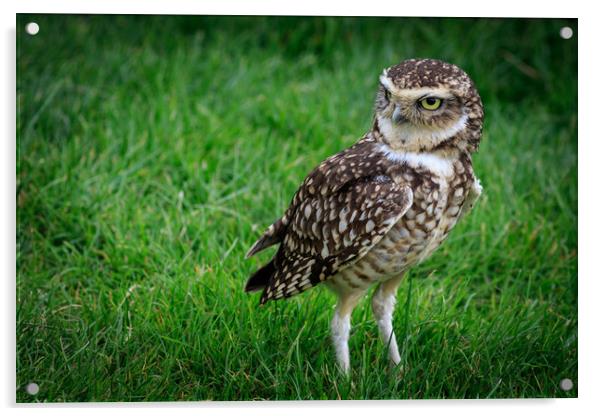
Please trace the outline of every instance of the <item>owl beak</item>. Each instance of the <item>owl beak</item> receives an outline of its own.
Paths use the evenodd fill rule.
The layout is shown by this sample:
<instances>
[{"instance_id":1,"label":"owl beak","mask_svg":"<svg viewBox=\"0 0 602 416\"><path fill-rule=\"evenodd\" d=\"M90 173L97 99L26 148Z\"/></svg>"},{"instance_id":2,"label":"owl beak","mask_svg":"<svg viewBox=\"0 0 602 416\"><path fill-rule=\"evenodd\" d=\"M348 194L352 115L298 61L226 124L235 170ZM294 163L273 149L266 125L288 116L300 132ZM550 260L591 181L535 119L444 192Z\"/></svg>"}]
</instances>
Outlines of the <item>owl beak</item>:
<instances>
[{"instance_id":1,"label":"owl beak","mask_svg":"<svg viewBox=\"0 0 602 416\"><path fill-rule=\"evenodd\" d=\"M393 121L397 124L402 124L408 121L408 119L404 117L399 106L400 105L395 105L395 108L393 113L392 116Z\"/></svg>"}]
</instances>

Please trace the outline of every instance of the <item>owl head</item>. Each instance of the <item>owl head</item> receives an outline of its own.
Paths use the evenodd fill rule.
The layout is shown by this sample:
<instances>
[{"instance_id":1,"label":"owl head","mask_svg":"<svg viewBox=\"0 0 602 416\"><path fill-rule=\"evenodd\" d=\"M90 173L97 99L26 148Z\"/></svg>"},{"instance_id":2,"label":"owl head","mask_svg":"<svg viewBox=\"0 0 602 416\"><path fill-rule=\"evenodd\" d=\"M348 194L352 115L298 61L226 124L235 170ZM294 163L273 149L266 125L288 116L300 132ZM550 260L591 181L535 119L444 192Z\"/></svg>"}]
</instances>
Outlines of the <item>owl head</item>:
<instances>
[{"instance_id":1,"label":"owl head","mask_svg":"<svg viewBox=\"0 0 602 416\"><path fill-rule=\"evenodd\" d=\"M376 98L375 113L375 124L389 146L397 150L423 152L451 146L473 152L477 150L481 137L483 118L482 102L473 82L463 70L456 66L442 61L430 59L411 59L389 68L385 69L380 77L380 83Z\"/></svg>"}]
</instances>

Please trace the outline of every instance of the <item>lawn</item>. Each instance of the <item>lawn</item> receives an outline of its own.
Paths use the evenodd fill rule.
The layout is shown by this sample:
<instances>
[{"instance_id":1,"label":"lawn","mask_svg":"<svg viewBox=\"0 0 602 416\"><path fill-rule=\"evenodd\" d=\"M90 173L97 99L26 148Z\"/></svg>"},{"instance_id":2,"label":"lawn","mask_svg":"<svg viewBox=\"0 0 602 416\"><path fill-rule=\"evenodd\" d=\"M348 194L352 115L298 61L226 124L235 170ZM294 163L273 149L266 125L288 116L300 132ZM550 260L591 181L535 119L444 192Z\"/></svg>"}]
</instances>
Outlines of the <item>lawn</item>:
<instances>
[{"instance_id":1,"label":"lawn","mask_svg":"<svg viewBox=\"0 0 602 416\"><path fill-rule=\"evenodd\" d=\"M362 399L577 397L577 38L561 39L559 29L569 24L577 35L577 20L237 17L184 17L19 15L17 21L17 195L16 392L18 402L108 401ZM273 249L246 261L243 254L267 226L282 214L305 175L324 158L352 144L370 128L377 79L383 68L410 57L433 57L453 62L466 70L476 82L484 102L486 117L482 146L473 159L485 195L432 257L411 271L400 288L394 324L406 369L404 376L390 369L367 300L354 311L350 342L352 373L348 379L338 373L328 333L335 297L321 286L293 299L258 306L259 295L243 293L245 279L274 253ZM39 35L28 36L23 29L29 20L40 23ZM35 381L41 390L30 396L24 387ZM576 385L568 392L559 387L565 377Z\"/></svg>"}]
</instances>

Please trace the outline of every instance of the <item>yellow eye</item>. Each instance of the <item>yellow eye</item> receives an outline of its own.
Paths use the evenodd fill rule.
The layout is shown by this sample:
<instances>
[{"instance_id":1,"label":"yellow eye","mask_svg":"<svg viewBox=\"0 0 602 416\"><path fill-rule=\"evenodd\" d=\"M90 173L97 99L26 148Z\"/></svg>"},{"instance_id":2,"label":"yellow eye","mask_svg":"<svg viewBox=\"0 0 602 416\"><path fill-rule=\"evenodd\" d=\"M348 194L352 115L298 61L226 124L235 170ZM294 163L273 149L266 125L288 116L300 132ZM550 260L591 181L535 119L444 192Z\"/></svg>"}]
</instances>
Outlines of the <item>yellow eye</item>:
<instances>
[{"instance_id":1,"label":"yellow eye","mask_svg":"<svg viewBox=\"0 0 602 416\"><path fill-rule=\"evenodd\" d=\"M433 111L437 109L441 106L442 100L438 98L432 97L428 97L419 101L422 108Z\"/></svg>"}]
</instances>

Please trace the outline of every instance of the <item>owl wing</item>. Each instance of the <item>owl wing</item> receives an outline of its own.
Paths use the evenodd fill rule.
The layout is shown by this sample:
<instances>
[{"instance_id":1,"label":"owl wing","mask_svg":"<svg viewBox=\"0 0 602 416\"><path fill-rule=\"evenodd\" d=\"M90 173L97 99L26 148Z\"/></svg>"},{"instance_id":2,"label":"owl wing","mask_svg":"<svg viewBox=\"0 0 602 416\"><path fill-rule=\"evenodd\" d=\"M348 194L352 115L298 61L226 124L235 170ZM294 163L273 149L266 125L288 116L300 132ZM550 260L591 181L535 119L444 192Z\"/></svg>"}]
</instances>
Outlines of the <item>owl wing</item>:
<instances>
[{"instance_id":1,"label":"owl wing","mask_svg":"<svg viewBox=\"0 0 602 416\"><path fill-rule=\"evenodd\" d=\"M275 221L251 247L246 254L247 258L275 244L282 242L292 217L301 203L309 197L314 197L318 194L324 196L333 194L349 183L366 177L384 174L385 170L375 140L368 138L364 138L352 146L326 159L307 176L293 197L290 205L282 217Z\"/></svg>"},{"instance_id":2,"label":"owl wing","mask_svg":"<svg viewBox=\"0 0 602 416\"><path fill-rule=\"evenodd\" d=\"M405 213L412 204L413 196L410 186L396 184L390 177L381 174L374 176L366 176L352 179L334 186L331 180L328 185L322 184L313 192L305 191L305 197L297 204L292 212L286 211L289 216L286 226L281 233L281 244L276 255L269 264L270 276L261 298L260 303L294 295L314 286L363 257L391 228ZM324 186L329 190L322 192Z\"/></svg>"}]
</instances>

